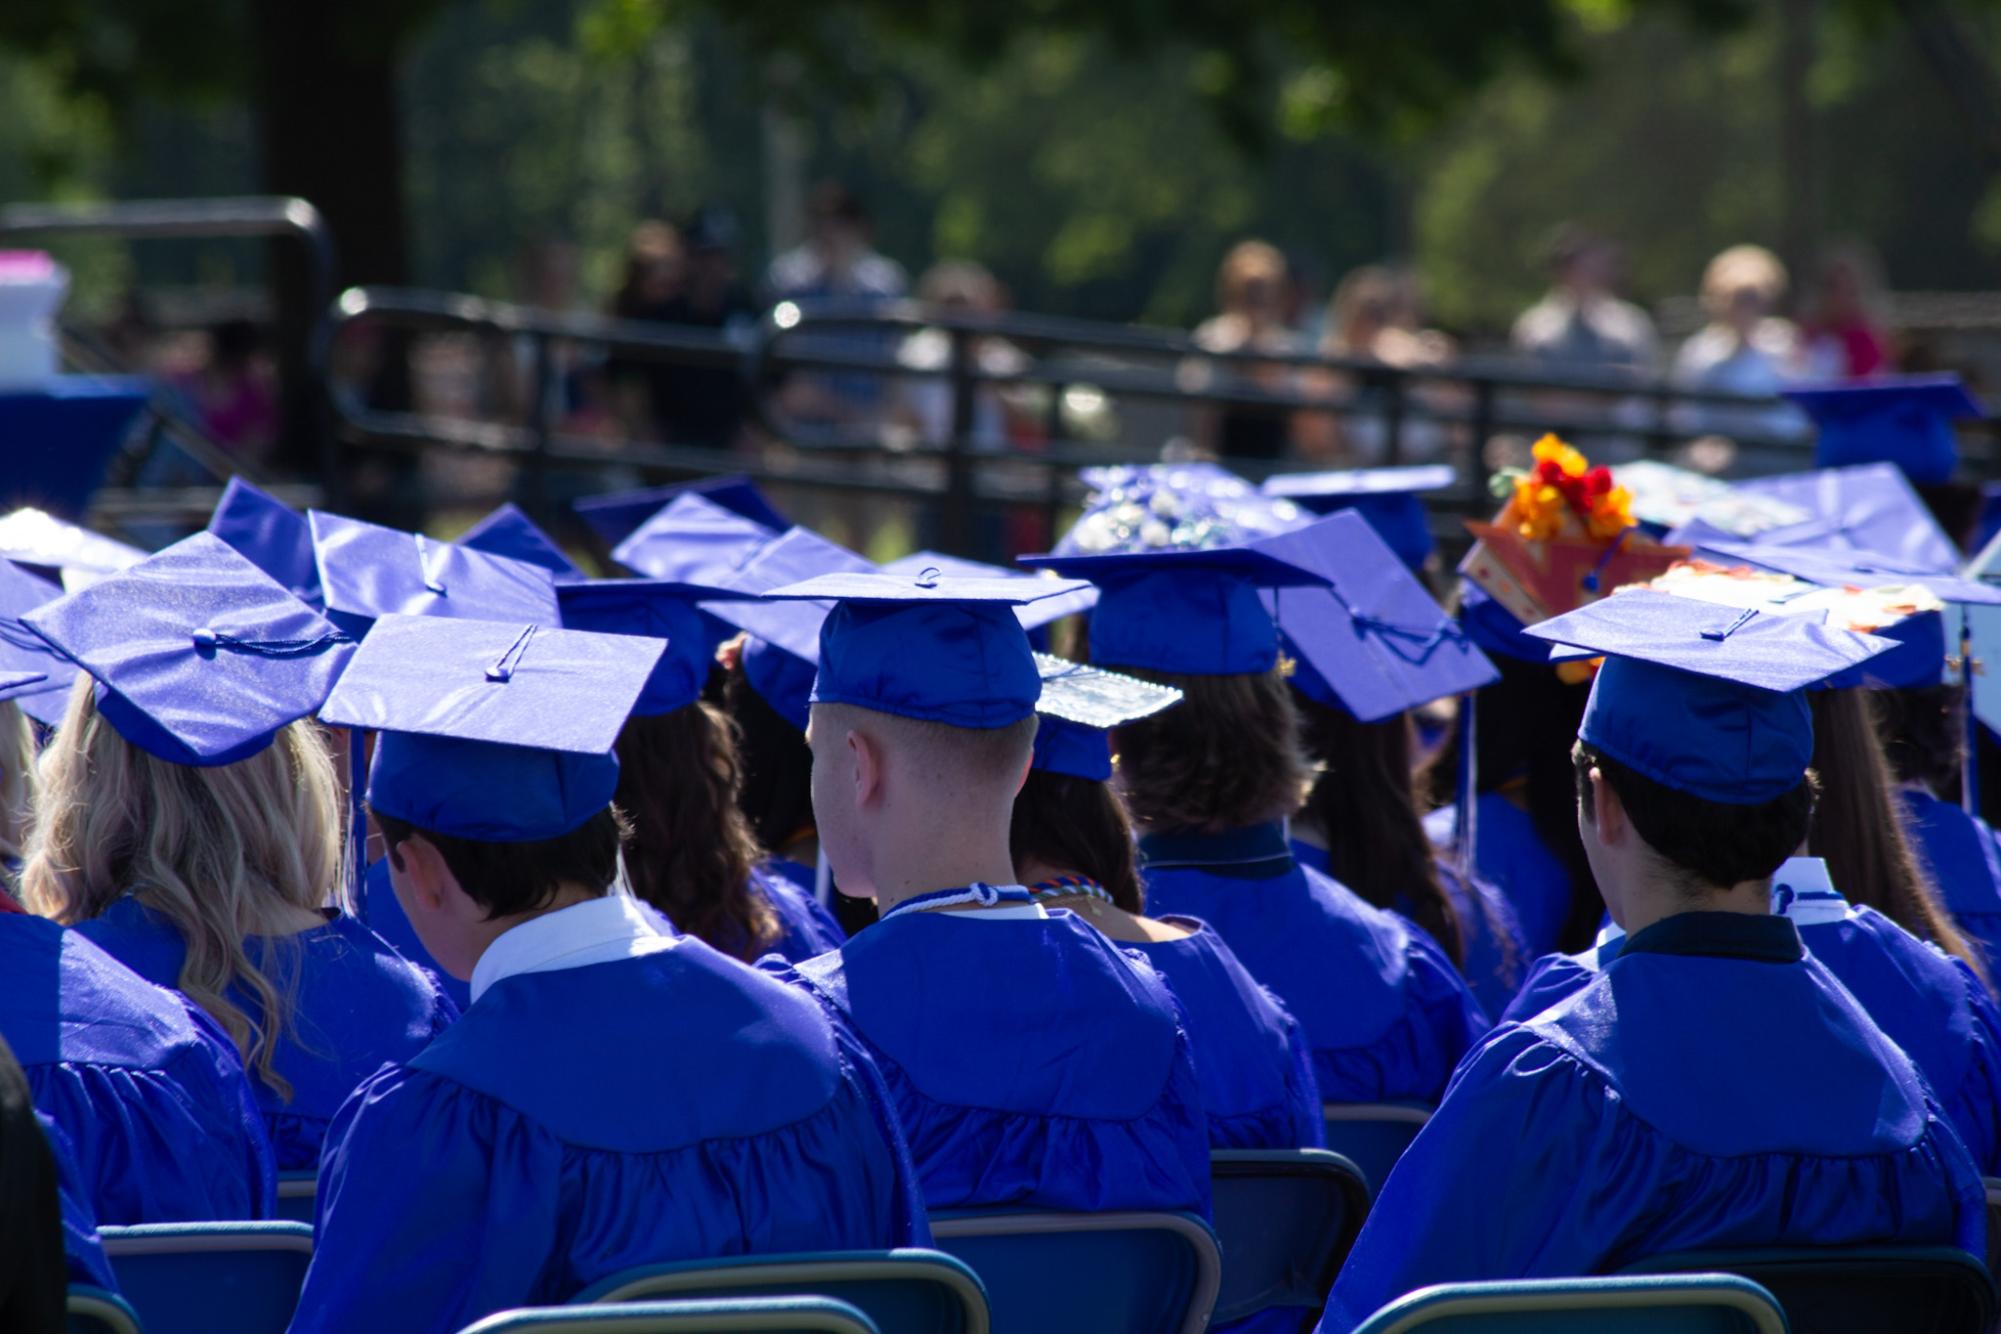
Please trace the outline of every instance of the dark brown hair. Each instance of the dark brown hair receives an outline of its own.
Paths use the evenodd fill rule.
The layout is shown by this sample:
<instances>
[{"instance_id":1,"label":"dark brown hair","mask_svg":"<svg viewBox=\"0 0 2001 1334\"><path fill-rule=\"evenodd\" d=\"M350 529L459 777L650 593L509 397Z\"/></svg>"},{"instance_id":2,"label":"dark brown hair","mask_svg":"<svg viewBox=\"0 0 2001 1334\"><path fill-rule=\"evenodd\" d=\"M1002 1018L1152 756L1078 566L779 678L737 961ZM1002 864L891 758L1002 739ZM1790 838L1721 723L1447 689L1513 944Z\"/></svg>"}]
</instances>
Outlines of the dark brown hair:
<instances>
[{"instance_id":1,"label":"dark brown hair","mask_svg":"<svg viewBox=\"0 0 2001 1334\"><path fill-rule=\"evenodd\" d=\"M1957 800L1962 787L1966 738L1964 686L1956 684L1942 684L1930 687L1873 691L1870 701L1887 760L1899 782L1921 784L1943 800Z\"/></svg>"},{"instance_id":2,"label":"dark brown hair","mask_svg":"<svg viewBox=\"0 0 2001 1334\"><path fill-rule=\"evenodd\" d=\"M1326 841L1331 875L1369 903L1386 908L1403 898L1407 915L1440 945L1456 964L1464 963L1464 933L1457 909L1440 882L1433 850L1416 806L1410 719L1403 713L1375 723L1360 723L1346 710L1300 696L1296 699L1304 723L1307 746L1323 766L1300 815Z\"/></svg>"},{"instance_id":3,"label":"dark brown hair","mask_svg":"<svg viewBox=\"0 0 2001 1334\"><path fill-rule=\"evenodd\" d=\"M728 673L724 696L729 714L736 725L740 776L738 805L748 819L757 842L769 852L780 853L795 840L815 832L811 795L812 756L803 733L766 701L739 668Z\"/></svg>"},{"instance_id":4,"label":"dark brown hair","mask_svg":"<svg viewBox=\"0 0 2001 1334\"><path fill-rule=\"evenodd\" d=\"M1194 676L1118 667L1132 674L1183 689L1186 698L1173 708L1115 730L1114 745L1120 756L1119 784L1130 818L1144 830L1222 832L1288 816L1298 808L1312 779L1312 765L1302 746L1299 718L1289 688L1277 669L1258 675Z\"/></svg>"},{"instance_id":5,"label":"dark brown hair","mask_svg":"<svg viewBox=\"0 0 2001 1334\"><path fill-rule=\"evenodd\" d=\"M634 892L661 912L680 930L744 961L760 957L777 938L781 929L769 905L750 888L749 875L761 854L738 803L740 780L733 725L725 713L703 700L662 715L629 718L616 746L621 768L616 801L633 823L625 859Z\"/></svg>"},{"instance_id":6,"label":"dark brown hair","mask_svg":"<svg viewBox=\"0 0 2001 1334\"><path fill-rule=\"evenodd\" d=\"M1876 908L1905 929L1979 968L1977 956L1951 919L1909 843L1892 791L1891 777L1867 693L1857 688L1811 692L1815 737L1814 767L1820 775L1824 791L1812 823L1808 849L1826 861L1835 887L1852 902Z\"/></svg>"},{"instance_id":7,"label":"dark brown hair","mask_svg":"<svg viewBox=\"0 0 2001 1334\"><path fill-rule=\"evenodd\" d=\"M486 910L487 920L518 915L548 906L565 883L603 891L616 880L619 849L627 830L618 811L609 805L576 829L554 839L524 842L487 842L429 831L379 811L371 812L393 864L401 868L400 846L418 833L436 848L464 893Z\"/></svg>"},{"instance_id":8,"label":"dark brown hair","mask_svg":"<svg viewBox=\"0 0 2001 1334\"><path fill-rule=\"evenodd\" d=\"M1116 906L1135 915L1143 913L1143 896L1132 829L1123 805L1109 784L1033 768L1015 801L1010 831L1011 858L1018 870L1031 859L1059 870L1091 877L1107 890Z\"/></svg>"},{"instance_id":9,"label":"dark brown hair","mask_svg":"<svg viewBox=\"0 0 2001 1334\"><path fill-rule=\"evenodd\" d=\"M1793 789L1767 802L1747 806L1715 802L1660 784L1579 740L1572 749L1575 793L1586 819L1596 821L1595 800L1589 775L1595 766L1618 797L1635 829L1648 846L1681 874L1684 890L1692 895L1728 889L1745 882L1767 879L1800 847L1812 817L1816 793L1815 777L1809 771Z\"/></svg>"}]
</instances>

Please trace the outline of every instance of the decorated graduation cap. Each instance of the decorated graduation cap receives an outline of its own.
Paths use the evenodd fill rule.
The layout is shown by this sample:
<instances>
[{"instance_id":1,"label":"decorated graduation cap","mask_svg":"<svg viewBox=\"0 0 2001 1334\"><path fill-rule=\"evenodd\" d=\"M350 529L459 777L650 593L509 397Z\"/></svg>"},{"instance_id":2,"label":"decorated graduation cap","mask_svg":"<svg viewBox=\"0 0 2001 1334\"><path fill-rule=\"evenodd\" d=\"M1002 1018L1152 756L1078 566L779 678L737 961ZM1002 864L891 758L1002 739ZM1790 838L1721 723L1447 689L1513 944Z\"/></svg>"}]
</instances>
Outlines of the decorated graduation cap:
<instances>
[{"instance_id":1,"label":"decorated graduation cap","mask_svg":"<svg viewBox=\"0 0 2001 1334\"><path fill-rule=\"evenodd\" d=\"M207 531L221 539L302 600L320 610L324 605L310 526L304 514L238 476L231 478L208 522Z\"/></svg>"},{"instance_id":2,"label":"decorated graduation cap","mask_svg":"<svg viewBox=\"0 0 2001 1334\"><path fill-rule=\"evenodd\" d=\"M389 614L379 619L320 712L329 724L379 731L366 797L373 810L431 832L490 842L529 842L557 838L583 825L612 801L620 773L613 747L630 709L638 702L664 646L656 640L530 625Z\"/></svg>"},{"instance_id":3,"label":"decorated graduation cap","mask_svg":"<svg viewBox=\"0 0 2001 1334\"><path fill-rule=\"evenodd\" d=\"M881 568L891 574L920 574L928 569L935 569L948 577L1017 578L1037 579L1043 576L1024 574L1018 570L952 556L929 550L922 550L884 564ZM1068 616L1086 613L1096 605L1099 595L1097 586L1087 584L1075 592L1059 596L1042 598L1016 608L1017 617L1031 635Z\"/></svg>"},{"instance_id":4,"label":"decorated graduation cap","mask_svg":"<svg viewBox=\"0 0 2001 1334\"><path fill-rule=\"evenodd\" d=\"M1984 416L1981 405L1969 394L1956 374L1882 377L1862 381L1793 387L1782 394L1806 412L1817 424L1816 464L1824 468L1879 463L1896 464L1915 483L1936 483L1950 480L1958 461L1958 445L1952 421Z\"/></svg>"},{"instance_id":5,"label":"decorated graduation cap","mask_svg":"<svg viewBox=\"0 0 2001 1334\"><path fill-rule=\"evenodd\" d=\"M145 559L146 551L91 531L29 506L0 515L0 556L47 572L73 590Z\"/></svg>"},{"instance_id":6,"label":"decorated graduation cap","mask_svg":"<svg viewBox=\"0 0 2001 1334\"><path fill-rule=\"evenodd\" d=\"M225 765L257 753L285 726L319 708L355 647L349 637L219 538L199 532L127 569L24 615L22 623L96 679L98 711L127 741L164 760L195 766Z\"/></svg>"},{"instance_id":7,"label":"decorated graduation cap","mask_svg":"<svg viewBox=\"0 0 2001 1334\"><path fill-rule=\"evenodd\" d=\"M705 604L704 611L746 634L739 665L747 682L773 709L803 733L809 723L811 694L818 669L821 628L835 604L830 601L780 601L746 600ZM759 548L731 577L732 586L744 592L759 593L825 574L875 571L872 562L807 529L795 527Z\"/></svg>"},{"instance_id":8,"label":"decorated graduation cap","mask_svg":"<svg viewBox=\"0 0 2001 1334\"><path fill-rule=\"evenodd\" d=\"M328 615L359 639L375 619L388 614L427 615L450 619L498 620L550 625L560 622L553 577L540 566L403 531L313 510L309 517Z\"/></svg>"},{"instance_id":9,"label":"decorated graduation cap","mask_svg":"<svg viewBox=\"0 0 2001 1334\"><path fill-rule=\"evenodd\" d=\"M41 677L41 681L15 690L11 696L23 712L43 725L53 727L60 721L67 705L70 688L78 669L76 663L21 620L29 613L63 596L62 586L22 565L0 558L0 672Z\"/></svg>"},{"instance_id":10,"label":"decorated graduation cap","mask_svg":"<svg viewBox=\"0 0 2001 1334\"><path fill-rule=\"evenodd\" d=\"M792 526L746 475L727 475L685 484L655 487L575 500L572 509L610 548L621 544L662 508L685 494L698 496L774 532Z\"/></svg>"},{"instance_id":11,"label":"decorated graduation cap","mask_svg":"<svg viewBox=\"0 0 2001 1334\"><path fill-rule=\"evenodd\" d=\"M1281 474L1268 478L1261 487L1265 494L1290 500L1309 512L1323 516L1351 509L1362 515L1408 567L1420 568L1436 548L1422 496L1454 485L1454 470L1445 464L1308 473Z\"/></svg>"},{"instance_id":12,"label":"decorated graduation cap","mask_svg":"<svg viewBox=\"0 0 2001 1334\"><path fill-rule=\"evenodd\" d=\"M1327 586L1264 591L1261 597L1281 631L1294 667L1291 683L1311 700L1342 709L1363 722L1374 722L1443 697L1477 689L1499 678L1496 669L1359 513L1338 513L1309 531L1315 536L1306 558L1327 580Z\"/></svg>"},{"instance_id":13,"label":"decorated graduation cap","mask_svg":"<svg viewBox=\"0 0 2001 1334\"><path fill-rule=\"evenodd\" d=\"M1803 517L1796 522L1768 527L1755 535L1761 546L1809 546L1831 551L1860 551L1938 573L1950 573L1960 564L1959 552L1897 465L1885 463L1748 479L1734 485L1741 494L1773 499L1794 507ZM1714 542L1742 540L1743 533L1722 530L1701 517L1669 533L1668 542L1684 546L1706 546Z\"/></svg>"},{"instance_id":14,"label":"decorated graduation cap","mask_svg":"<svg viewBox=\"0 0 2001 1334\"><path fill-rule=\"evenodd\" d=\"M555 541L537 525L517 506L510 502L497 507L460 536L459 544L469 549L507 557L545 568L558 582L585 577L583 571L572 562Z\"/></svg>"},{"instance_id":15,"label":"decorated graduation cap","mask_svg":"<svg viewBox=\"0 0 2001 1334\"><path fill-rule=\"evenodd\" d=\"M1021 564L1089 580L1102 590L1090 620L1090 648L1094 662L1195 675L1252 675L1270 670L1279 660L1278 628L1259 591L1328 585L1329 580L1315 551L1329 524L1367 526L1354 516L1336 516L1298 529L1228 545L1191 550L1157 550L1087 555L1047 555L1022 558Z\"/></svg>"},{"instance_id":16,"label":"decorated graduation cap","mask_svg":"<svg viewBox=\"0 0 2001 1334\"><path fill-rule=\"evenodd\" d=\"M1182 700L1182 690L1044 654L1035 654L1035 662L1043 685L1036 712L1040 715L1031 767L1094 781L1108 781L1113 771L1109 729L1157 714Z\"/></svg>"},{"instance_id":17,"label":"decorated graduation cap","mask_svg":"<svg viewBox=\"0 0 2001 1334\"><path fill-rule=\"evenodd\" d=\"M692 580L720 580L736 570L756 551L783 531L717 504L702 495L683 494L662 507L613 549L613 558L622 566L646 577Z\"/></svg>"},{"instance_id":18,"label":"decorated graduation cap","mask_svg":"<svg viewBox=\"0 0 2001 1334\"><path fill-rule=\"evenodd\" d=\"M693 703L701 696L722 637L696 604L705 599L732 596L733 590L710 585L651 579L582 580L558 586L564 628L600 633L639 636L665 641L665 647L630 713L636 716L659 716Z\"/></svg>"},{"instance_id":19,"label":"decorated graduation cap","mask_svg":"<svg viewBox=\"0 0 2001 1334\"><path fill-rule=\"evenodd\" d=\"M1068 580L1031 581L1017 577L952 579L931 569L912 576L857 572L823 575L773 590L765 596L778 600L833 601L836 605L821 627L819 672L810 702L846 704L883 713L973 730L1006 728L1034 714L1042 685L1026 635L1013 611L1019 605L1075 592L1080 585Z\"/></svg>"},{"instance_id":20,"label":"decorated graduation cap","mask_svg":"<svg viewBox=\"0 0 2001 1334\"><path fill-rule=\"evenodd\" d=\"M1776 799L1799 785L1811 761L1815 736L1804 689L1890 649L1882 638L1828 627L1815 617L1727 607L1635 588L1528 629L1534 638L1604 656L1578 733L1581 740L1651 780L1709 802L1752 806Z\"/></svg>"},{"instance_id":21,"label":"decorated graduation cap","mask_svg":"<svg viewBox=\"0 0 2001 1334\"><path fill-rule=\"evenodd\" d=\"M1298 527L1309 517L1293 501L1266 495L1243 479L1213 463L1180 463L1084 469L1079 478L1092 490L1081 517L1057 543L1052 554L1077 555L1226 546Z\"/></svg>"}]
</instances>

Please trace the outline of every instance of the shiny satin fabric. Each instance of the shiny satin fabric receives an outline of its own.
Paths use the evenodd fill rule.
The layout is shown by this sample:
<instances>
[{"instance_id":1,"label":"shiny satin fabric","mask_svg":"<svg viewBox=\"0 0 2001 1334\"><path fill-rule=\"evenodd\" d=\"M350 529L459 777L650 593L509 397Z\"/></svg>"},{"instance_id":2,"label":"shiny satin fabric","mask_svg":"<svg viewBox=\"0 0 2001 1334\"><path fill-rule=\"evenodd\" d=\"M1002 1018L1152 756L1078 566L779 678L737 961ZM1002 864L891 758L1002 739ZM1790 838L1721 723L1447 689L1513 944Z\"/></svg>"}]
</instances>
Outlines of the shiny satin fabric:
<instances>
[{"instance_id":1,"label":"shiny satin fabric","mask_svg":"<svg viewBox=\"0 0 2001 1334\"><path fill-rule=\"evenodd\" d=\"M841 602L822 625L819 670L811 699L813 703L838 703L908 718L970 729L1004 728L1032 715L1041 690L1041 679L1013 606L1002 602Z\"/></svg>"},{"instance_id":2,"label":"shiny satin fabric","mask_svg":"<svg viewBox=\"0 0 2001 1334\"><path fill-rule=\"evenodd\" d=\"M471 549L539 566L549 571L558 583L583 577L583 571L571 561L554 540L537 525L517 506L510 502L497 507L460 535L459 544Z\"/></svg>"},{"instance_id":3,"label":"shiny satin fabric","mask_svg":"<svg viewBox=\"0 0 2001 1334\"><path fill-rule=\"evenodd\" d=\"M275 1178L272 1151L236 1052L219 1028L175 994L146 982L79 934L31 916L0 915L0 1030L27 1074L37 1108L66 1134L79 1191L99 1224L269 1218L274 1206Z\"/></svg>"},{"instance_id":4,"label":"shiny satin fabric","mask_svg":"<svg viewBox=\"0 0 2001 1334\"><path fill-rule=\"evenodd\" d=\"M733 513L773 533L784 530L790 522L773 507L751 479L743 475L725 475L687 483L585 497L572 503L573 510L607 546L616 547L662 509L683 496L693 496L708 505Z\"/></svg>"},{"instance_id":5,"label":"shiny satin fabric","mask_svg":"<svg viewBox=\"0 0 2001 1334\"><path fill-rule=\"evenodd\" d=\"M1990 979L2001 979L2001 844L1985 821L1928 793L1906 788L1897 793L1906 831L1956 925L1980 948Z\"/></svg>"},{"instance_id":6,"label":"shiny satin fabric","mask_svg":"<svg viewBox=\"0 0 2001 1334\"><path fill-rule=\"evenodd\" d=\"M737 570L752 553L785 530L783 525L766 524L695 493L674 496L613 547L613 559L643 577L716 581Z\"/></svg>"},{"instance_id":7,"label":"shiny satin fabric","mask_svg":"<svg viewBox=\"0 0 2001 1334\"><path fill-rule=\"evenodd\" d=\"M1321 1096L1329 1102L1436 1101L1461 1054L1488 1028L1488 1019L1449 960L1423 933L1393 913L1374 908L1324 874L1293 864L1281 874L1263 879L1235 878L1219 868L1144 868L1149 911L1200 918L1216 931L1251 975L1275 994L1301 1023L1312 1053Z\"/></svg>"},{"instance_id":8,"label":"shiny satin fabric","mask_svg":"<svg viewBox=\"0 0 2001 1334\"><path fill-rule=\"evenodd\" d=\"M415 1061L387 1067L360 1087L335 1120L320 1173L315 1251L292 1330L299 1334L368 1328L446 1334L498 1309L563 1303L592 1282L635 1265L753 1253L928 1245L928 1227L884 1086L854 1035L803 996L689 938L672 948L626 960L502 979Z\"/></svg>"},{"instance_id":9,"label":"shiny satin fabric","mask_svg":"<svg viewBox=\"0 0 2001 1334\"><path fill-rule=\"evenodd\" d=\"M237 476L231 478L207 525L207 531L228 544L298 598L317 610L325 609L310 527L304 514Z\"/></svg>"},{"instance_id":10,"label":"shiny satin fabric","mask_svg":"<svg viewBox=\"0 0 2001 1334\"><path fill-rule=\"evenodd\" d=\"M1194 1053L1211 1149L1301 1148L1325 1146L1321 1098L1303 1030L1279 1000L1255 980L1214 932L1194 918L1167 918L1170 924L1195 930L1180 939L1122 944L1144 956L1166 981L1183 1007Z\"/></svg>"},{"instance_id":11,"label":"shiny satin fabric","mask_svg":"<svg viewBox=\"0 0 2001 1334\"><path fill-rule=\"evenodd\" d=\"M288 1099L252 1072L249 1080L281 1171L316 1168L327 1126L353 1089L386 1062L410 1059L456 1018L459 1011L430 972L403 959L385 941L350 916L331 915L325 925L286 938L246 940L246 950L281 994L292 998L291 1019L281 1028L273 1028L253 993L232 985L226 997L263 1030L276 1033L273 1070L292 1087ZM171 923L128 895L75 929L147 980L164 987L176 988L186 954L185 943Z\"/></svg>"},{"instance_id":12,"label":"shiny satin fabric","mask_svg":"<svg viewBox=\"0 0 2001 1334\"><path fill-rule=\"evenodd\" d=\"M812 882L813 868L774 860L752 870L749 888L773 911L781 932L768 950L795 964L842 947L848 937L828 909L815 899Z\"/></svg>"},{"instance_id":13,"label":"shiny satin fabric","mask_svg":"<svg viewBox=\"0 0 2001 1334\"><path fill-rule=\"evenodd\" d=\"M875 1056L899 1113L930 1209L1015 1207L1063 1211L1162 1210L1210 1211L1209 1152L1202 1100L1180 1007L1155 971L1067 912L1040 919L980 922L965 914L919 912L882 922L852 939L842 950L781 973L848 1018Z\"/></svg>"},{"instance_id":14,"label":"shiny satin fabric","mask_svg":"<svg viewBox=\"0 0 2001 1334\"><path fill-rule=\"evenodd\" d=\"M1388 1178L1335 1287L1320 1330L1338 1334L1402 1294L1430 1283L1605 1273L1649 1254L1708 1247L1879 1244L1944 1245L1984 1254L1984 1195L1977 1166L1911 1064L1824 968L1809 959L1786 963L1702 956L1627 953L1569 998L1523 1025L1503 1024L1466 1057L1443 1102Z\"/></svg>"},{"instance_id":15,"label":"shiny satin fabric","mask_svg":"<svg viewBox=\"0 0 2001 1334\"><path fill-rule=\"evenodd\" d=\"M1806 510L1810 519L1761 533L1756 538L1761 545L1812 546L1835 552L1877 553L1912 567L1942 574L1955 573L1962 561L1958 550L1896 464L1880 463L1749 479L1733 485L1746 494L1768 497ZM1673 545L1706 545L1713 541L1735 540L1736 536L1698 520L1670 533L1666 540Z\"/></svg>"},{"instance_id":16,"label":"shiny satin fabric","mask_svg":"<svg viewBox=\"0 0 2001 1334\"><path fill-rule=\"evenodd\" d=\"M358 639L366 635L373 620L391 613L477 620L496 620L552 626L560 623L552 575L541 566L319 511L308 512L326 610L333 620Z\"/></svg>"},{"instance_id":17,"label":"shiny satin fabric","mask_svg":"<svg viewBox=\"0 0 2001 1334\"><path fill-rule=\"evenodd\" d=\"M1528 813L1498 792L1485 792L1476 797L1475 821L1476 841L1474 864L1478 878L1499 890L1520 926L1521 966L1555 950L1570 909L1572 893L1569 872L1544 843ZM1449 805L1425 816L1426 833L1443 858L1450 859L1457 844L1457 810Z\"/></svg>"}]
</instances>

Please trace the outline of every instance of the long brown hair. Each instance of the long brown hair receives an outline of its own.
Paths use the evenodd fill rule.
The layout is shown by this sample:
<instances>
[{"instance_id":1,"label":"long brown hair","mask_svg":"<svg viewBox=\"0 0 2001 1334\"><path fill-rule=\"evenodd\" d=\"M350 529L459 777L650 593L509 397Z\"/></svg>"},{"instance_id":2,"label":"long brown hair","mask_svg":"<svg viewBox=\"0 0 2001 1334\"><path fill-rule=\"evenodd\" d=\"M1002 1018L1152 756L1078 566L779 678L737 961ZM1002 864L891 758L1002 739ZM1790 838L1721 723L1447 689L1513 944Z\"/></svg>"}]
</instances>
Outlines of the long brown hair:
<instances>
[{"instance_id":1,"label":"long brown hair","mask_svg":"<svg viewBox=\"0 0 2001 1334\"><path fill-rule=\"evenodd\" d=\"M1289 816L1298 809L1313 778L1312 764L1302 745L1300 720L1289 688L1277 669L1258 675L1197 676L1121 667L1132 674L1183 689L1184 699L1178 706L1115 730L1114 744L1121 757L1117 781L1131 819L1144 830L1219 833Z\"/></svg>"},{"instance_id":2,"label":"long brown hair","mask_svg":"<svg viewBox=\"0 0 2001 1334\"><path fill-rule=\"evenodd\" d=\"M1014 804L1010 833L1010 851L1017 873L1031 859L1044 865L1093 878L1110 894L1116 907L1138 916L1145 910L1133 832L1123 805L1108 783L1032 768Z\"/></svg>"},{"instance_id":3,"label":"long brown hair","mask_svg":"<svg viewBox=\"0 0 2001 1334\"><path fill-rule=\"evenodd\" d=\"M1866 692L1851 688L1811 692L1815 745L1813 764L1823 787L1807 839L1810 853L1826 860L1834 886L1852 902L1873 907L1915 934L1980 970L1979 959L1945 910L1908 841L1893 799L1891 774Z\"/></svg>"},{"instance_id":4,"label":"long brown hair","mask_svg":"<svg viewBox=\"0 0 2001 1334\"><path fill-rule=\"evenodd\" d=\"M1298 696L1308 747L1323 766L1300 814L1326 842L1331 875L1367 902L1386 909L1400 898L1407 900L1407 915L1440 945L1456 964L1464 964L1464 931L1457 909L1440 882L1432 846L1418 813L1413 772L1411 722L1403 712L1380 722L1361 723L1343 709Z\"/></svg>"},{"instance_id":5,"label":"long brown hair","mask_svg":"<svg viewBox=\"0 0 2001 1334\"><path fill-rule=\"evenodd\" d=\"M661 911L680 930L745 961L759 957L779 936L779 925L769 905L750 888L749 875L761 853L738 803L741 778L732 723L725 714L702 700L664 714L628 719L616 746L621 768L615 801L633 828L624 853L634 893Z\"/></svg>"}]
</instances>

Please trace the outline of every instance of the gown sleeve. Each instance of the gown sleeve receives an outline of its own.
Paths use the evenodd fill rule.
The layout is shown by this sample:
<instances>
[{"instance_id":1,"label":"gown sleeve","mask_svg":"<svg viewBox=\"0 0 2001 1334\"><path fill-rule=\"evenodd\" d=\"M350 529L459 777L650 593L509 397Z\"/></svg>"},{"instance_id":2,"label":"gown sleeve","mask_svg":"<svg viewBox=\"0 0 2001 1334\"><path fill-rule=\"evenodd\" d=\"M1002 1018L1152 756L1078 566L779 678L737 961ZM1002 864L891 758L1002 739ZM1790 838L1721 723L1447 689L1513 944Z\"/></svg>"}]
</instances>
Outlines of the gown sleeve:
<instances>
[{"instance_id":1,"label":"gown sleeve","mask_svg":"<svg viewBox=\"0 0 2001 1334\"><path fill-rule=\"evenodd\" d=\"M56 1169L65 1258L70 1282L89 1285L116 1292L117 1284L102 1248L93 1211L81 1184L69 1138L59 1125L42 1113L36 1112L37 1119L49 1145Z\"/></svg>"},{"instance_id":2,"label":"gown sleeve","mask_svg":"<svg viewBox=\"0 0 2001 1334\"><path fill-rule=\"evenodd\" d=\"M1388 1032L1363 1047L1315 1049L1315 1075L1323 1096L1332 1102L1437 1102L1459 1059L1492 1025L1449 958L1419 928L1405 927L1406 974L1403 983L1403 1013Z\"/></svg>"},{"instance_id":3,"label":"gown sleeve","mask_svg":"<svg viewBox=\"0 0 2001 1334\"><path fill-rule=\"evenodd\" d=\"M1535 962L1514 998L1501 1013L1500 1023L1525 1022L1585 986L1596 976L1596 972L1571 955L1554 954L1544 956Z\"/></svg>"},{"instance_id":4,"label":"gown sleeve","mask_svg":"<svg viewBox=\"0 0 2001 1334\"><path fill-rule=\"evenodd\" d=\"M2001 1176L2001 1009L1980 979L1962 960L1953 959L1967 994L1971 1032L1971 1049L1967 1070L1957 1090L1936 1090L1950 1119L1985 1176Z\"/></svg>"},{"instance_id":5,"label":"gown sleeve","mask_svg":"<svg viewBox=\"0 0 2001 1334\"><path fill-rule=\"evenodd\" d=\"M1323 1101L1315 1075L1312 1050L1302 1027L1278 998L1267 991L1267 995L1284 1016L1287 1046L1286 1094L1288 1106L1292 1109L1295 1123L1295 1142L1298 1147L1319 1148L1326 1146L1326 1124L1323 1114Z\"/></svg>"}]
</instances>

